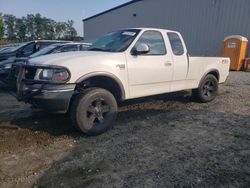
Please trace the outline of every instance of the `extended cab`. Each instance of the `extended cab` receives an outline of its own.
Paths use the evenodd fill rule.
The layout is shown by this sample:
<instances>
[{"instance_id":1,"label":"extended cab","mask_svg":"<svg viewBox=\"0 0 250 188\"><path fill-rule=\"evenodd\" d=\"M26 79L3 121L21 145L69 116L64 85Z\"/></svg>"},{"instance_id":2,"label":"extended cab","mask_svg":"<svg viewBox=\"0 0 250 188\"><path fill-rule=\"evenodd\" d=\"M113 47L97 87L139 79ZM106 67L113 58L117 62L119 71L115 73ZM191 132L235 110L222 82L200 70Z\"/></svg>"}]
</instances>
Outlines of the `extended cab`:
<instances>
[{"instance_id":1,"label":"extended cab","mask_svg":"<svg viewBox=\"0 0 250 188\"><path fill-rule=\"evenodd\" d=\"M50 55L40 57L32 59L28 62L23 62L12 68L10 75L10 79L12 90L19 101L24 101L32 104L37 107L53 112L63 113L70 112L72 121L81 131L89 135L96 135L104 132L112 126L117 116L118 102L135 98L143 97L189 89L193 89L193 94L202 102L208 102L213 100L216 96L218 89L218 84L226 81L229 73L230 59L226 58L204 57L189 57L184 41L180 33L174 31L149 28L137 28L135 29L125 29L110 33L102 37L95 42L88 51L82 52L74 52Z\"/></svg>"}]
</instances>

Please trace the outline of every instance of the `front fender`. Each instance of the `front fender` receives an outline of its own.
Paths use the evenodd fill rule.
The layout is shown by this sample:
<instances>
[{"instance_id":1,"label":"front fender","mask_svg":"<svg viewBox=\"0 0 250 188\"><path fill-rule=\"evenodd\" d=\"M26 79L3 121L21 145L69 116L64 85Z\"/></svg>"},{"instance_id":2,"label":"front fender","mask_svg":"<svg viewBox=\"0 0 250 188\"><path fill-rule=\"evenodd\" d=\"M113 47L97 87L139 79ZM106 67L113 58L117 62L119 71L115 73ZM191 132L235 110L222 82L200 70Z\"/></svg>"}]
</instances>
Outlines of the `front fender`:
<instances>
[{"instance_id":1,"label":"front fender","mask_svg":"<svg viewBox=\"0 0 250 188\"><path fill-rule=\"evenodd\" d=\"M95 77L100 76L108 77L114 80L119 86L121 90L122 95L122 99L125 99L126 98L125 89L123 85L121 80L116 76L114 74L107 72L103 72L100 71L96 72L92 72L80 77L81 78L77 79L75 83L77 84L82 82L87 79Z\"/></svg>"}]
</instances>

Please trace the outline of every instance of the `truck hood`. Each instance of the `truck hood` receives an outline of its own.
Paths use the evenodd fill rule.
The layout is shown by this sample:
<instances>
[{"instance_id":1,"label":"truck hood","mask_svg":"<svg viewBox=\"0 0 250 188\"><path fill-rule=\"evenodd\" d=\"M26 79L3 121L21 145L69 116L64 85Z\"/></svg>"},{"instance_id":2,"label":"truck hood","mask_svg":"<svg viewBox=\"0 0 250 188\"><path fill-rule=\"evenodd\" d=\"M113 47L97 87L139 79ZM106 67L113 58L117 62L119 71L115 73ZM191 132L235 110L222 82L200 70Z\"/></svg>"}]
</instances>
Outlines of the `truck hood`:
<instances>
[{"instance_id":1,"label":"truck hood","mask_svg":"<svg viewBox=\"0 0 250 188\"><path fill-rule=\"evenodd\" d=\"M126 58L125 53L97 52L99 51L82 51L80 52L70 52L54 54L29 59L29 63L30 65L39 66L61 66L67 68L71 73L71 78L68 83L75 83L78 79L84 75L89 74L95 72L107 72L111 74L115 75L119 73L120 69L118 69L116 65L125 64L126 60ZM125 74L125 71L121 71L124 72L121 74Z\"/></svg>"},{"instance_id":2,"label":"truck hood","mask_svg":"<svg viewBox=\"0 0 250 188\"><path fill-rule=\"evenodd\" d=\"M114 53L105 52L89 51L81 51L79 52L69 52L53 54L46 55L30 59L29 62L30 65L49 65L62 66L69 67L74 64L81 62L82 63L86 62L95 61L95 60L104 57L102 58L112 55L114 55Z\"/></svg>"}]
</instances>

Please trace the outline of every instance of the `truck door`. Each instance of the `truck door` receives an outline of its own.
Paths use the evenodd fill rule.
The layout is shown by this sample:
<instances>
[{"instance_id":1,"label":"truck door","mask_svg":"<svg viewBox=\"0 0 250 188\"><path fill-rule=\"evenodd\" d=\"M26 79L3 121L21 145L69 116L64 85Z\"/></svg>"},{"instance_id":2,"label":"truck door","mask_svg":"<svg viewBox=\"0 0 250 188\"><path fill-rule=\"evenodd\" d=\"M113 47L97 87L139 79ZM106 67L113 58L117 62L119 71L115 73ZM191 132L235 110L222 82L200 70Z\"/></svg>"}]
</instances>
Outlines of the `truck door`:
<instances>
[{"instance_id":1,"label":"truck door","mask_svg":"<svg viewBox=\"0 0 250 188\"><path fill-rule=\"evenodd\" d=\"M173 71L172 58L171 53L167 53L166 45L162 33L158 31L148 30L143 33L135 43L135 45L131 47L131 50L128 50L126 55L127 57L128 75L128 79L130 94L131 98L139 97L157 94L169 92L172 79ZM148 45L149 49L147 53L139 55L134 55L131 53L139 44L144 44Z\"/></svg>"},{"instance_id":2,"label":"truck door","mask_svg":"<svg viewBox=\"0 0 250 188\"><path fill-rule=\"evenodd\" d=\"M188 60L186 47L184 42L180 34L178 33L172 32L168 32L167 35L171 46L173 62L173 79L171 87L171 91L175 91L182 90L184 87L185 89L185 82L188 72Z\"/></svg>"}]
</instances>

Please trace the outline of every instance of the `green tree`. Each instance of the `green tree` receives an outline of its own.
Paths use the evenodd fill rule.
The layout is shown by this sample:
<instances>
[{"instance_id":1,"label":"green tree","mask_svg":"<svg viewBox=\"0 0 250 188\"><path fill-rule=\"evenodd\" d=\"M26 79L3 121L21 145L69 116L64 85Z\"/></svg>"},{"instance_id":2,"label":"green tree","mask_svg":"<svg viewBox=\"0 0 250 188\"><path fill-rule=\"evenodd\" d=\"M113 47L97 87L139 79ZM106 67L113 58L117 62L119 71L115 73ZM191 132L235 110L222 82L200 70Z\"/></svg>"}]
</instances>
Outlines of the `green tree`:
<instances>
[{"instance_id":1,"label":"green tree","mask_svg":"<svg viewBox=\"0 0 250 188\"><path fill-rule=\"evenodd\" d=\"M4 24L2 15L0 12L0 38L1 40L4 36Z\"/></svg>"},{"instance_id":2,"label":"green tree","mask_svg":"<svg viewBox=\"0 0 250 188\"><path fill-rule=\"evenodd\" d=\"M72 20L68 20L66 24L66 32L64 38L68 40L75 40L75 39L77 36L77 32L73 26L74 25L74 21Z\"/></svg>"},{"instance_id":3,"label":"green tree","mask_svg":"<svg viewBox=\"0 0 250 188\"><path fill-rule=\"evenodd\" d=\"M28 40L33 40L35 37L35 28L34 19L34 15L30 14L28 14L25 19L26 19L26 35L28 36Z\"/></svg>"},{"instance_id":4,"label":"green tree","mask_svg":"<svg viewBox=\"0 0 250 188\"><path fill-rule=\"evenodd\" d=\"M43 39L44 24L44 20L41 15L41 13L40 15L39 13L35 15L34 18L34 23L35 29L34 27L35 31L35 38L38 39Z\"/></svg>"},{"instance_id":5,"label":"green tree","mask_svg":"<svg viewBox=\"0 0 250 188\"><path fill-rule=\"evenodd\" d=\"M16 27L15 25L16 35L18 37L16 37L19 42L22 42L26 40L26 30L27 32L26 28L26 24L25 20L26 20L23 16L21 19L17 18L16 21Z\"/></svg>"},{"instance_id":6,"label":"green tree","mask_svg":"<svg viewBox=\"0 0 250 188\"><path fill-rule=\"evenodd\" d=\"M4 15L4 21L6 33L7 38L14 41L15 40L16 40L15 28L16 18L15 16L11 15Z\"/></svg>"},{"instance_id":7,"label":"green tree","mask_svg":"<svg viewBox=\"0 0 250 188\"><path fill-rule=\"evenodd\" d=\"M54 20L46 18L43 18L43 38L46 39L52 40L56 38L55 33L55 28L56 22Z\"/></svg>"},{"instance_id":8,"label":"green tree","mask_svg":"<svg viewBox=\"0 0 250 188\"><path fill-rule=\"evenodd\" d=\"M67 27L65 22L57 22L55 25L55 35L56 39L62 39L63 37Z\"/></svg>"},{"instance_id":9,"label":"green tree","mask_svg":"<svg viewBox=\"0 0 250 188\"><path fill-rule=\"evenodd\" d=\"M27 40L42 39L47 39L51 40L55 39L74 40L80 39L77 37L77 33L74 27L73 28L74 23L71 19L66 22L55 22L54 20L44 17L40 14L39 13L34 15L29 13L26 17L18 18L12 15L4 15L2 20L1 17L1 13L0 16L0 36L1 38L5 35L7 39L14 41L22 42Z\"/></svg>"}]
</instances>

